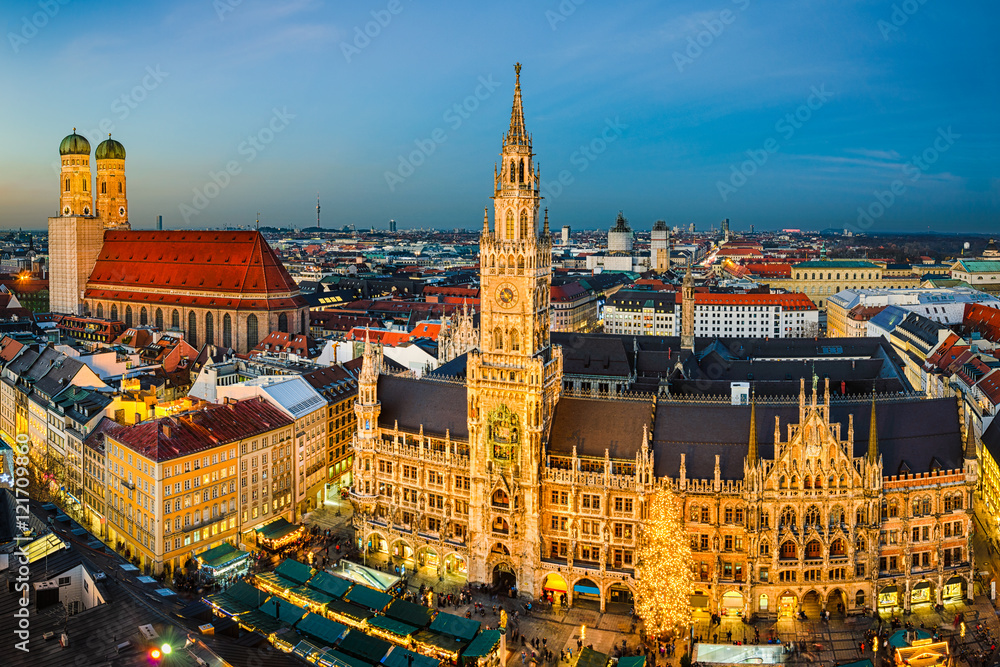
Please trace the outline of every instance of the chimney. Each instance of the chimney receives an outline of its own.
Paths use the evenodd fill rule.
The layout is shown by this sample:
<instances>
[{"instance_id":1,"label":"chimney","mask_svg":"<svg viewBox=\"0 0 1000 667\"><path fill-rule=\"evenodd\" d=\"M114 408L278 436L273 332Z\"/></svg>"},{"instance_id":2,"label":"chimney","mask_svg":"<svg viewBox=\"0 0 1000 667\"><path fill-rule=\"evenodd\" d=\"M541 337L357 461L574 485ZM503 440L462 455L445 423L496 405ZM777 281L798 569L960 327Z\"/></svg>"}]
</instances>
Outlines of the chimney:
<instances>
[{"instance_id":1,"label":"chimney","mask_svg":"<svg viewBox=\"0 0 1000 667\"><path fill-rule=\"evenodd\" d=\"M171 436L171 424L164 422L161 425L161 429L164 436L169 439Z\"/></svg>"}]
</instances>

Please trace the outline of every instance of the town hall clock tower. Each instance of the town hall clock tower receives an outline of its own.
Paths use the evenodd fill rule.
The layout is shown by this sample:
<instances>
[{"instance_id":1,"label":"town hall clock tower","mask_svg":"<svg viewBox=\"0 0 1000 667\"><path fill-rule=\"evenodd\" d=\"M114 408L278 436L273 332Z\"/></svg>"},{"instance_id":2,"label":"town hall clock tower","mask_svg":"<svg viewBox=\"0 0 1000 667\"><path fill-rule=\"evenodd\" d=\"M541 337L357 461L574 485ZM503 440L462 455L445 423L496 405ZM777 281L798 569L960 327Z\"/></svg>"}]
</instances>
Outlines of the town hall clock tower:
<instances>
[{"instance_id":1,"label":"town hall clock tower","mask_svg":"<svg viewBox=\"0 0 1000 667\"><path fill-rule=\"evenodd\" d=\"M520 593L535 595L535 571L539 565L540 459L561 386L562 364L561 348L550 346L551 239L546 211L543 229L539 233L540 175L533 161L531 138L525 128L519 75L522 66L514 66L517 76L510 124L494 174L494 221L491 229L487 210L484 215L480 246L480 289L481 309L479 349L468 354L467 374L470 451L469 580L517 586Z\"/></svg>"}]
</instances>

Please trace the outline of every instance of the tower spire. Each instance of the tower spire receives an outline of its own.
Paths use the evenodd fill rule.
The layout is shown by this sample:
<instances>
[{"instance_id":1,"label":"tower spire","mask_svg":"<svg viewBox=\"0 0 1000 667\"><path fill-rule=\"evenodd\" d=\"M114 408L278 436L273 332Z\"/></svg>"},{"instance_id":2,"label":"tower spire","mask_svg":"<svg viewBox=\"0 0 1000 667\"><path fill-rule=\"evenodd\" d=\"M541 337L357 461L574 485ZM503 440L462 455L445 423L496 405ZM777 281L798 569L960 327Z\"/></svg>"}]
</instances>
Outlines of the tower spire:
<instances>
[{"instance_id":1,"label":"tower spire","mask_svg":"<svg viewBox=\"0 0 1000 667\"><path fill-rule=\"evenodd\" d=\"M550 233L548 211L547 206L544 210L544 218L543 231L543 235L547 237Z\"/></svg>"},{"instance_id":2,"label":"tower spire","mask_svg":"<svg viewBox=\"0 0 1000 667\"><path fill-rule=\"evenodd\" d=\"M487 207L484 207L483 231L483 234L486 235L489 233L488 208Z\"/></svg>"},{"instance_id":3,"label":"tower spire","mask_svg":"<svg viewBox=\"0 0 1000 667\"><path fill-rule=\"evenodd\" d=\"M758 455L757 432L756 425L755 402L755 395L752 394L751 402L750 428L747 461L749 465L754 465L757 461Z\"/></svg>"},{"instance_id":4,"label":"tower spire","mask_svg":"<svg viewBox=\"0 0 1000 667\"><path fill-rule=\"evenodd\" d=\"M877 460L878 454L877 429L876 416L876 409L875 394L873 389L872 397L871 412L868 447L867 453L869 461L873 463Z\"/></svg>"},{"instance_id":5,"label":"tower spire","mask_svg":"<svg viewBox=\"0 0 1000 667\"><path fill-rule=\"evenodd\" d=\"M521 64L516 62L515 67L516 78L514 98L512 107L510 127L507 136L505 140L505 144L527 144L528 140L525 125L522 102L522 97L519 77L521 69Z\"/></svg>"}]
</instances>

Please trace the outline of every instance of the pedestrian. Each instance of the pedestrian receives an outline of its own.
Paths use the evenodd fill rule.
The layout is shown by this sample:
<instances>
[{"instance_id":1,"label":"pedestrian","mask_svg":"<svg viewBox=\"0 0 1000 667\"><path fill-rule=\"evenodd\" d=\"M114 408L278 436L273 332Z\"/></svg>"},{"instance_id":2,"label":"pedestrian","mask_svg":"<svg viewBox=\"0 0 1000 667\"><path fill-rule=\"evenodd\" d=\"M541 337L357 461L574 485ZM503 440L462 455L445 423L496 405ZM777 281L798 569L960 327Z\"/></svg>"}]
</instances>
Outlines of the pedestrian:
<instances>
[{"instance_id":1,"label":"pedestrian","mask_svg":"<svg viewBox=\"0 0 1000 667\"><path fill-rule=\"evenodd\" d=\"M521 652L521 659L522 665L525 665L526 661L526 653L523 649Z\"/></svg>"}]
</instances>

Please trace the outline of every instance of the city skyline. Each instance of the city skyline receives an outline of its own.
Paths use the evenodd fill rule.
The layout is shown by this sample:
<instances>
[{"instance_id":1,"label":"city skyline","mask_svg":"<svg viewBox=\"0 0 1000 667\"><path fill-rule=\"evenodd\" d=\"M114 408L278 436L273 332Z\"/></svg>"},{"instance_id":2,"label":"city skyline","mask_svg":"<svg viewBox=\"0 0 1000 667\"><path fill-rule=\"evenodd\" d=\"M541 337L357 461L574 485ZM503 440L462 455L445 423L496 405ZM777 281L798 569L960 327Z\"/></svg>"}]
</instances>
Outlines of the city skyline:
<instances>
[{"instance_id":1,"label":"city skyline","mask_svg":"<svg viewBox=\"0 0 1000 667\"><path fill-rule=\"evenodd\" d=\"M108 131L126 146L132 225L152 229L159 214L169 229L252 225L259 210L262 225L300 228L315 225L316 192L321 196L324 227L384 227L392 217L400 228L475 228L489 192L481 167L496 157L517 61L522 61L525 110L541 169L543 204L551 208L553 227L608 228L621 208L638 231L658 220L705 229L729 217L735 230L795 228L990 233L1000 204L1000 180L993 152L998 136L990 121L999 91L977 74L992 59L984 21L969 27L964 8L858 3L848 8L790 3L765 7L743 0L704 7L686 2L666 10L641 1L611 8L573 2L450 9L398 2L341 11L310 1L269 4L224 0L121 12L73 4L53 5L43 22L38 3L19 2L8 8L3 81L18 94L0 117L12 128L0 188L6 206L0 227L38 229L57 208L58 141L75 127L96 147Z\"/></svg>"}]
</instances>

